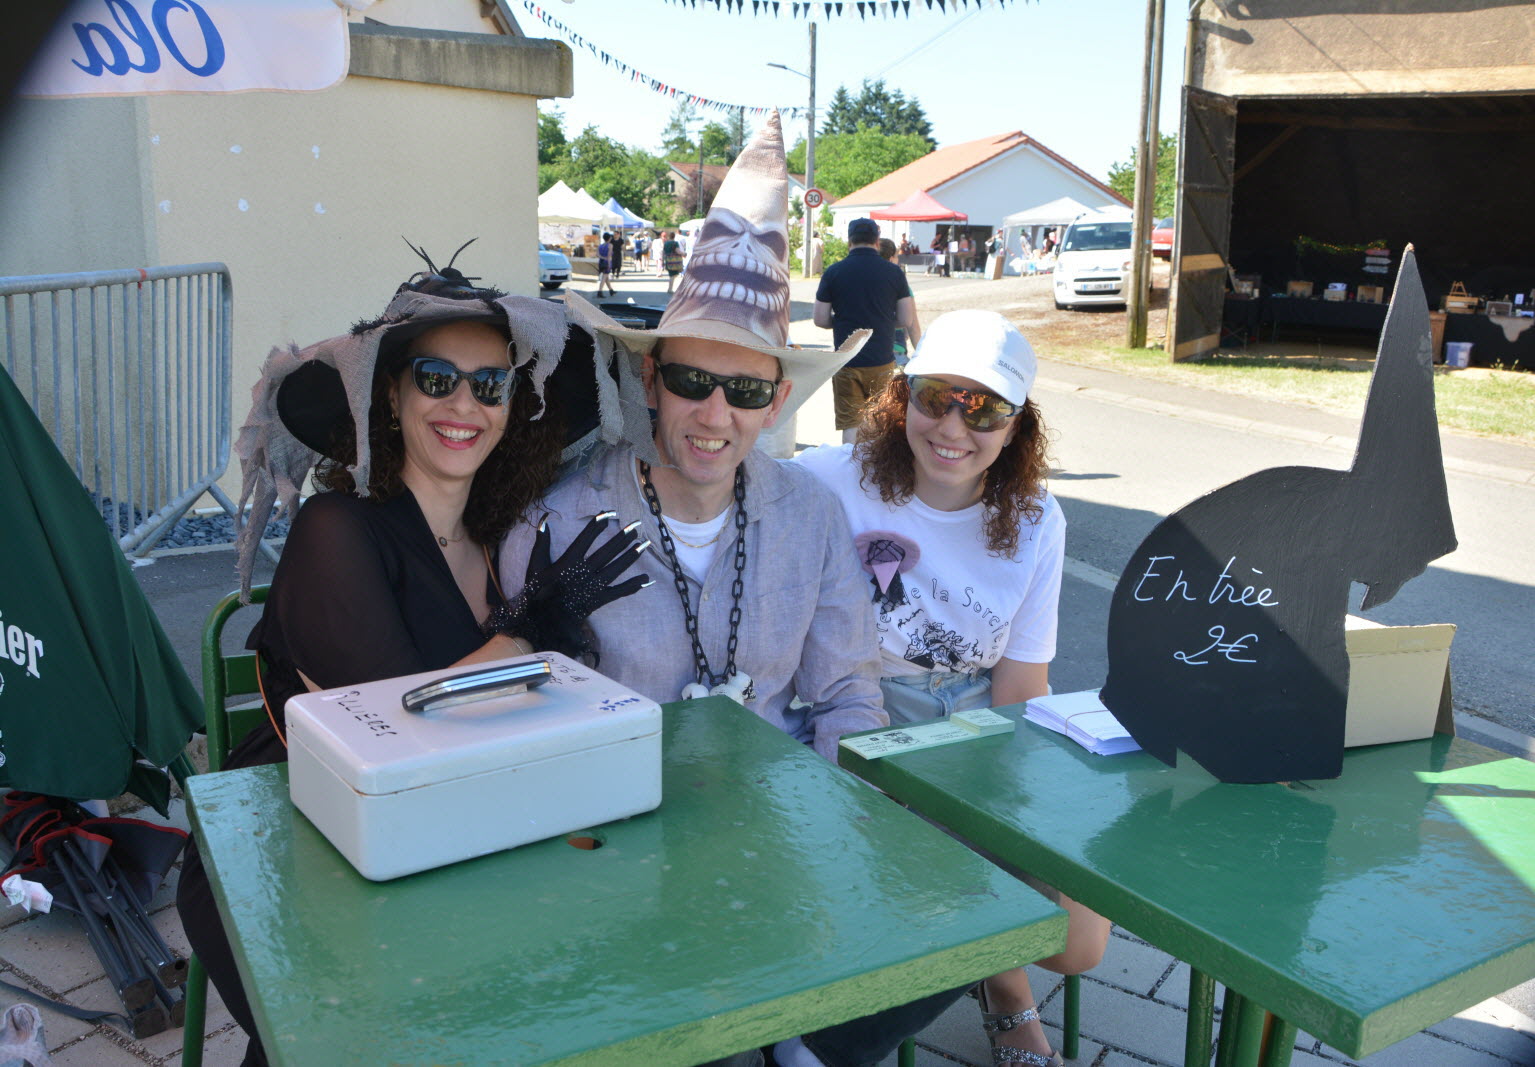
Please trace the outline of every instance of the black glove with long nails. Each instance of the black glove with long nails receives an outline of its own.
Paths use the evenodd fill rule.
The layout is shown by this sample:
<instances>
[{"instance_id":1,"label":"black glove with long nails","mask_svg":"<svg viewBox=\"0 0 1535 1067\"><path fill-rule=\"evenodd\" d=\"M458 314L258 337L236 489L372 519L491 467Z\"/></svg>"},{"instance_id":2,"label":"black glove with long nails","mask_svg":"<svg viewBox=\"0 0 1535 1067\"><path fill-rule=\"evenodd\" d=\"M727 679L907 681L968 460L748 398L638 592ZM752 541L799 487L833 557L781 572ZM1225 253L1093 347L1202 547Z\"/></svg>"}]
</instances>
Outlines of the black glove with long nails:
<instances>
[{"instance_id":1,"label":"black glove with long nails","mask_svg":"<svg viewBox=\"0 0 1535 1067\"><path fill-rule=\"evenodd\" d=\"M531 553L522 590L515 597L493 610L483 626L487 637L499 633L528 640L536 650L552 650L576 659L591 654L595 665L596 656L582 624L594 610L652 584L648 574L638 574L617 585L612 584L649 546L650 541L639 541L638 522L628 525L593 551L591 547L615 512L604 512L593 517L557 560L551 562L551 540L544 515Z\"/></svg>"}]
</instances>

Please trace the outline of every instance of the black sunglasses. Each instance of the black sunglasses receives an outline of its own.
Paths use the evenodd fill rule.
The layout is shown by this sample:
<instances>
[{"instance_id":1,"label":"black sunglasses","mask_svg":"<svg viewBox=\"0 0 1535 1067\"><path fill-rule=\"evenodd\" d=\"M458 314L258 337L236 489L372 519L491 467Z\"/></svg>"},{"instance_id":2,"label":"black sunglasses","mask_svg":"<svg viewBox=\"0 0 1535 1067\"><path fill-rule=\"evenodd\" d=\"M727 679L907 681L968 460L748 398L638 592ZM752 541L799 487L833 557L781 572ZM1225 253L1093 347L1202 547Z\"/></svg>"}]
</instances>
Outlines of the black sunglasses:
<instances>
[{"instance_id":1,"label":"black sunglasses","mask_svg":"<svg viewBox=\"0 0 1535 1067\"><path fill-rule=\"evenodd\" d=\"M942 419L951 408L958 407L964 424L976 432L991 432L1001 427L1007 419L1015 416L1024 409L1020 406L1013 404L990 392L953 386L937 378L918 375L908 377L911 404L924 415L934 419Z\"/></svg>"},{"instance_id":2,"label":"black sunglasses","mask_svg":"<svg viewBox=\"0 0 1535 1067\"><path fill-rule=\"evenodd\" d=\"M506 385L511 372L508 368L484 368L470 372L463 371L448 361L436 357L422 356L413 358L410 363L412 379L419 392L432 399L442 399L451 395L461 380L468 380L471 396L486 406L496 406L509 400L512 389Z\"/></svg>"},{"instance_id":3,"label":"black sunglasses","mask_svg":"<svg viewBox=\"0 0 1535 1067\"><path fill-rule=\"evenodd\" d=\"M772 402L776 393L777 382L753 377L737 377L717 375L695 367L676 363L657 363L657 370L663 383L669 392L684 399L698 401L706 400L717 387L723 387L726 402L733 407L751 410L764 408Z\"/></svg>"}]
</instances>

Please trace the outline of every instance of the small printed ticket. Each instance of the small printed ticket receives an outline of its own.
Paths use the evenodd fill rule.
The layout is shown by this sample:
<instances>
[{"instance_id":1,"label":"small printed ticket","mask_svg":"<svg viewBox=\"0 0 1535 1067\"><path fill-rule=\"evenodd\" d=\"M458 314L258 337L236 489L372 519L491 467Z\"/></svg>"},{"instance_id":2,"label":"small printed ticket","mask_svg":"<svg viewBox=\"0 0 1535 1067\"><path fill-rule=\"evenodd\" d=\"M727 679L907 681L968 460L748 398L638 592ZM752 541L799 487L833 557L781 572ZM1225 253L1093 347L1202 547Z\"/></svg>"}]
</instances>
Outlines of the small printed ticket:
<instances>
[{"instance_id":1,"label":"small printed ticket","mask_svg":"<svg viewBox=\"0 0 1535 1067\"><path fill-rule=\"evenodd\" d=\"M1012 720L985 709L975 711L956 713L951 719L920 723L842 739L839 743L863 758L872 759L965 741L992 734L1009 732L1016 726Z\"/></svg>"}]
</instances>

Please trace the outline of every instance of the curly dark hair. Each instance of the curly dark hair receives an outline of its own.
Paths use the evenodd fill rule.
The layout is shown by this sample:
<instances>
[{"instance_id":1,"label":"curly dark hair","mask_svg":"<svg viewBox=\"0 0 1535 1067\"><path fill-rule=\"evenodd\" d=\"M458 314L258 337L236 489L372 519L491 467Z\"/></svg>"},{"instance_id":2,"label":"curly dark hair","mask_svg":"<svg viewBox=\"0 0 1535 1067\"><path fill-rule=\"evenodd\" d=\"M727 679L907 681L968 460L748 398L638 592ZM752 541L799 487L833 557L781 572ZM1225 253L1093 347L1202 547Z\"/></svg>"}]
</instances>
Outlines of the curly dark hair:
<instances>
[{"instance_id":1,"label":"curly dark hair","mask_svg":"<svg viewBox=\"0 0 1535 1067\"><path fill-rule=\"evenodd\" d=\"M1047 433L1039 411L1033 400L1029 398L1018 416L1019 429L986 471L981 501L985 504L984 532L989 553L1008 557L1017 550L1020 527L1025 522L1037 522L1043 513L1044 479L1048 471ZM855 453L861 463L860 485L866 489L874 487L884 502L899 505L909 501L915 489L914 459L906 434L906 417L910 394L907 378L899 373L868 403L856 438Z\"/></svg>"},{"instance_id":2,"label":"curly dark hair","mask_svg":"<svg viewBox=\"0 0 1535 1067\"><path fill-rule=\"evenodd\" d=\"M545 395L543 416L534 420L539 411L539 400L523 373L518 371L518 383L510 400L506 432L474 476L463 519L469 536L478 544L494 547L520 518L537 502L556 478L565 438L565 414L557 396ZM402 370L396 379L387 374L376 374L369 414L371 462L366 497L378 503L393 499L407 489L400 475L404 465L404 439L398 427L390 429L392 418L388 393L393 380L400 380L403 387L414 388L402 379L409 371ZM315 468L312 480L317 490L355 492L355 483L348 466L356 462L354 435L350 422L339 432L329 453Z\"/></svg>"}]
</instances>

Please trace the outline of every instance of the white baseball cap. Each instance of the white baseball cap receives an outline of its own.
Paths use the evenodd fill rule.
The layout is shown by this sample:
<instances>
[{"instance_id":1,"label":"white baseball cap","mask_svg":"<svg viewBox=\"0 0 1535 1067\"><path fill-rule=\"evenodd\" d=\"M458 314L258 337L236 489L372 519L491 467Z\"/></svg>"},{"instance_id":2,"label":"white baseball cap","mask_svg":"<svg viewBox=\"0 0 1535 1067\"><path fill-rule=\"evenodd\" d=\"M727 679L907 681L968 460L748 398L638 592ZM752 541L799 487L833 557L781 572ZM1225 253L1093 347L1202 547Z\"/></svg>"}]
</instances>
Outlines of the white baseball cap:
<instances>
[{"instance_id":1,"label":"white baseball cap","mask_svg":"<svg viewBox=\"0 0 1535 1067\"><path fill-rule=\"evenodd\" d=\"M1000 314L991 311L971 309L954 311L941 315L922 331L916 352L904 368L907 375L955 375L972 379L1012 404L1021 406L1027 398L1037 375L1037 358L1030 344L1018 330Z\"/></svg>"}]
</instances>

